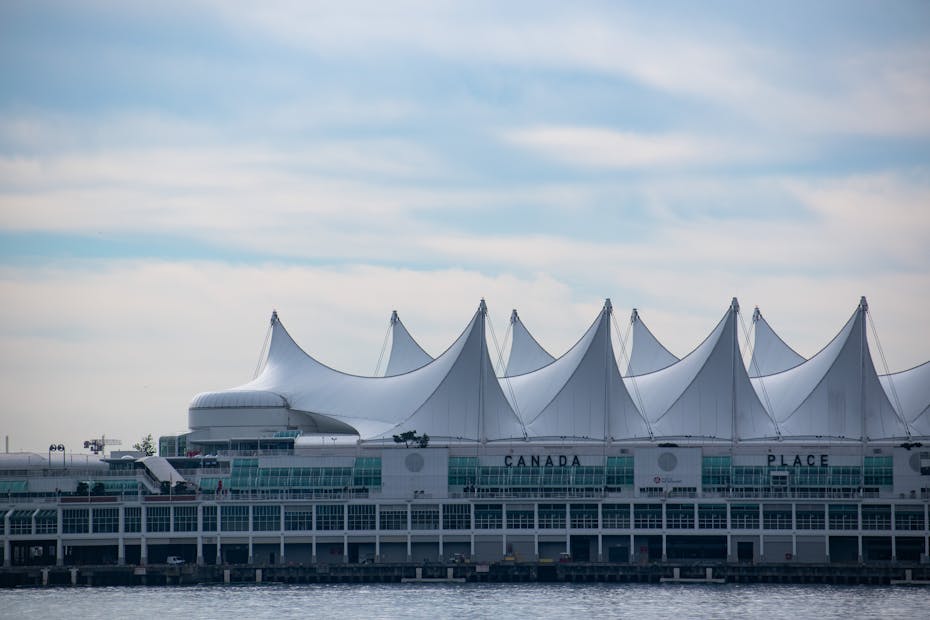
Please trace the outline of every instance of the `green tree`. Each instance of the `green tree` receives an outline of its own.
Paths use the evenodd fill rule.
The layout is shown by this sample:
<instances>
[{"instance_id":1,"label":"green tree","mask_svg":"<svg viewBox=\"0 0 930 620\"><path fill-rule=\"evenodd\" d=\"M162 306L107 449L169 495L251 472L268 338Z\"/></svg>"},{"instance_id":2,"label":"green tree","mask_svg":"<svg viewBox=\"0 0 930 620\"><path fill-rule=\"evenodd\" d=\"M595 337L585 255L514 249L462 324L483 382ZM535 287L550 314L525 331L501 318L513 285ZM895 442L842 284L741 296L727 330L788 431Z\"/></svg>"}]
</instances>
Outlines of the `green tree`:
<instances>
[{"instance_id":1,"label":"green tree","mask_svg":"<svg viewBox=\"0 0 930 620\"><path fill-rule=\"evenodd\" d=\"M156 452L155 444L151 432L142 438L140 442L133 444L133 449L141 453L145 456L153 456Z\"/></svg>"}]
</instances>

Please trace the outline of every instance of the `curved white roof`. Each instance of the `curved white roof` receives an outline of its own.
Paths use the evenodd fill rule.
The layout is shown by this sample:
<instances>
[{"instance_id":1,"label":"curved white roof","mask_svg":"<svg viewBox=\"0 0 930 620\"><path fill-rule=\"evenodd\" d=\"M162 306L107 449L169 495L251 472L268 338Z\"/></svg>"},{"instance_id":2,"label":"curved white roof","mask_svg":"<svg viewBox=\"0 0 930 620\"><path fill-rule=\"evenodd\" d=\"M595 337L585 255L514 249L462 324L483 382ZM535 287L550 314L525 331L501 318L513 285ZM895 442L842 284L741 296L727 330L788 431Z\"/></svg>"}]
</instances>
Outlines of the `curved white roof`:
<instances>
[{"instance_id":1,"label":"curved white roof","mask_svg":"<svg viewBox=\"0 0 930 620\"><path fill-rule=\"evenodd\" d=\"M631 340L629 362L624 376L629 376L647 374L667 367L677 362L678 358L666 349L657 339L639 317L638 310L634 308L631 317Z\"/></svg>"},{"instance_id":2,"label":"curved white roof","mask_svg":"<svg viewBox=\"0 0 930 620\"><path fill-rule=\"evenodd\" d=\"M748 439L777 437L777 430L752 388L740 358L737 341L736 320L738 305L735 298L729 310L710 335L691 353L672 365L649 374L624 378L625 385L637 399L643 413L649 421L655 437L682 438Z\"/></svg>"},{"instance_id":3,"label":"curved white roof","mask_svg":"<svg viewBox=\"0 0 930 620\"><path fill-rule=\"evenodd\" d=\"M777 422L784 437L810 438L826 437L852 440L902 438L909 436L907 428L898 416L882 388L870 356L865 331L865 314L867 307L864 297L859 307L836 337L812 358L794 367L777 374L752 379L753 384L772 416Z\"/></svg>"},{"instance_id":4,"label":"curved white roof","mask_svg":"<svg viewBox=\"0 0 930 620\"><path fill-rule=\"evenodd\" d=\"M901 416L908 422L913 436L930 437L930 361L925 363L905 371L879 376L881 383L892 404Z\"/></svg>"},{"instance_id":5,"label":"curved white roof","mask_svg":"<svg viewBox=\"0 0 930 620\"><path fill-rule=\"evenodd\" d=\"M555 358L546 351L535 339L525 327L518 315L515 308L511 316L511 346L504 376L509 377L535 371L552 362Z\"/></svg>"},{"instance_id":6,"label":"curved white roof","mask_svg":"<svg viewBox=\"0 0 930 620\"><path fill-rule=\"evenodd\" d=\"M503 379L506 395L514 407L522 416L531 435L541 437L564 437L602 439L606 437L618 439L649 438L649 430L626 390L615 361L610 335L610 321L611 305L608 299L598 318L576 344L560 358L533 372Z\"/></svg>"},{"instance_id":7,"label":"curved white roof","mask_svg":"<svg viewBox=\"0 0 930 620\"><path fill-rule=\"evenodd\" d=\"M423 350L406 329L395 310L391 317L391 350L384 376L392 376L402 374L421 367L432 361L432 357Z\"/></svg>"},{"instance_id":8,"label":"curved white roof","mask_svg":"<svg viewBox=\"0 0 930 620\"><path fill-rule=\"evenodd\" d=\"M224 391L204 392L196 395L188 407L192 409L207 408L266 408L287 407L287 401L279 394L268 391L234 389Z\"/></svg>"},{"instance_id":9,"label":"curved white roof","mask_svg":"<svg viewBox=\"0 0 930 620\"><path fill-rule=\"evenodd\" d=\"M437 437L472 439L524 437L522 425L503 396L491 369L484 340L485 307L483 303L461 336L439 357L419 368L400 375L384 377L362 377L339 372L319 362L305 352L295 343L275 313L272 318L272 333L267 358L259 376L245 385L209 395L213 403L273 400L272 395L280 396L294 410L323 415L344 423L357 430L363 439L387 436L412 423L411 429ZM480 410L488 419L477 425ZM207 397L199 397L194 400L202 407ZM491 378L482 377L482 370ZM479 391L485 396L477 399Z\"/></svg>"},{"instance_id":10,"label":"curved white roof","mask_svg":"<svg viewBox=\"0 0 930 620\"><path fill-rule=\"evenodd\" d=\"M760 376L775 374L791 368L805 361L804 357L797 353L778 336L762 316L757 306L753 315L754 335L752 353L748 368L749 376L753 378Z\"/></svg>"}]
</instances>

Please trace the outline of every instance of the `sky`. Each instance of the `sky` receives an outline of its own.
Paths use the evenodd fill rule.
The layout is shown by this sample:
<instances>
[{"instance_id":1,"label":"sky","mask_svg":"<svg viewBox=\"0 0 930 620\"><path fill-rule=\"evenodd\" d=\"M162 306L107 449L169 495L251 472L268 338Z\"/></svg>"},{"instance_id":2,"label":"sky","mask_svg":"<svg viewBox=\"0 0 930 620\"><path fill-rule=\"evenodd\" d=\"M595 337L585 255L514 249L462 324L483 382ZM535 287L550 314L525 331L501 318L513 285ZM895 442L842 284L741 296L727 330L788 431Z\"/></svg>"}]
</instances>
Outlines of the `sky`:
<instances>
[{"instance_id":1,"label":"sky","mask_svg":"<svg viewBox=\"0 0 930 620\"><path fill-rule=\"evenodd\" d=\"M302 348L330 366L362 375L374 372L393 309L428 353L438 355L456 338L485 297L496 340L503 341L512 307L543 346L558 356L582 334L609 296L622 333L632 308L673 353L684 356L710 332L737 296L747 331L756 304L778 334L803 355L812 356L836 334L866 294L878 340L872 352L881 373L880 344L890 372L909 368L930 358L930 2L891 2L389 2L57 2L6 0L0 4L0 428L13 450L45 451L52 442L79 453L84 440L104 435L124 442L187 430L187 406L195 393L242 385L253 377L273 308Z\"/></svg>"}]
</instances>

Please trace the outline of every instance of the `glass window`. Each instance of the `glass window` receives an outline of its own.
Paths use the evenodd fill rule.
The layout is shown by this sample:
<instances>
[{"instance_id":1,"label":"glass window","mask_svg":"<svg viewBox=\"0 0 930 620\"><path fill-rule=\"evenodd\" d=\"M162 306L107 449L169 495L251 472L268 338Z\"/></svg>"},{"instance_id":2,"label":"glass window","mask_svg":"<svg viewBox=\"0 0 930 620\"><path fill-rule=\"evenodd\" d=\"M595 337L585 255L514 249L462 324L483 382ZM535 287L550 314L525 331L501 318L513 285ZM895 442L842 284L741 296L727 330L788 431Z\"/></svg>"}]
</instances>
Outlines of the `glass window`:
<instances>
[{"instance_id":1,"label":"glass window","mask_svg":"<svg viewBox=\"0 0 930 620\"><path fill-rule=\"evenodd\" d=\"M693 529L695 526L694 504L667 504L666 509L666 520L667 528L672 529Z\"/></svg>"},{"instance_id":2,"label":"glass window","mask_svg":"<svg viewBox=\"0 0 930 620\"><path fill-rule=\"evenodd\" d=\"M733 504L730 506L731 520L731 527L734 529L758 529L760 526L759 504Z\"/></svg>"},{"instance_id":3,"label":"glass window","mask_svg":"<svg viewBox=\"0 0 930 620\"><path fill-rule=\"evenodd\" d=\"M789 530L793 528L792 519L792 509L790 505L770 504L765 504L763 507L763 525L764 529L775 530Z\"/></svg>"},{"instance_id":4,"label":"glass window","mask_svg":"<svg viewBox=\"0 0 930 620\"><path fill-rule=\"evenodd\" d=\"M93 533L115 533L119 531L119 508L95 508L93 511Z\"/></svg>"},{"instance_id":5,"label":"glass window","mask_svg":"<svg viewBox=\"0 0 930 620\"><path fill-rule=\"evenodd\" d=\"M445 504L442 509L443 515L443 529L450 530L471 529L471 504Z\"/></svg>"},{"instance_id":6,"label":"glass window","mask_svg":"<svg viewBox=\"0 0 930 620\"><path fill-rule=\"evenodd\" d=\"M81 509L64 509L62 514L63 528L64 533L89 533L89 511L85 508Z\"/></svg>"},{"instance_id":7,"label":"glass window","mask_svg":"<svg viewBox=\"0 0 930 620\"><path fill-rule=\"evenodd\" d=\"M539 504L538 509L539 529L566 529L566 504Z\"/></svg>"},{"instance_id":8,"label":"glass window","mask_svg":"<svg viewBox=\"0 0 930 620\"><path fill-rule=\"evenodd\" d=\"M830 504L828 507L830 529L841 530L853 530L858 529L858 506L853 504Z\"/></svg>"},{"instance_id":9,"label":"glass window","mask_svg":"<svg viewBox=\"0 0 930 620\"><path fill-rule=\"evenodd\" d=\"M382 530L408 530L408 516L406 503L397 505L384 505L380 506L379 517L379 528Z\"/></svg>"},{"instance_id":10,"label":"glass window","mask_svg":"<svg viewBox=\"0 0 930 620\"><path fill-rule=\"evenodd\" d=\"M727 505L723 504L698 504L698 527L701 529L727 529Z\"/></svg>"},{"instance_id":11,"label":"glass window","mask_svg":"<svg viewBox=\"0 0 930 620\"><path fill-rule=\"evenodd\" d=\"M213 505L209 506L206 505L202 507L202 530L206 532L215 532L217 529L217 507Z\"/></svg>"},{"instance_id":12,"label":"glass window","mask_svg":"<svg viewBox=\"0 0 930 620\"><path fill-rule=\"evenodd\" d=\"M365 505L348 505L348 526L349 530L375 530L376 514L375 505L371 504Z\"/></svg>"},{"instance_id":13,"label":"glass window","mask_svg":"<svg viewBox=\"0 0 930 620\"><path fill-rule=\"evenodd\" d=\"M864 460L864 484L867 486L893 486L893 461L892 456L867 456Z\"/></svg>"},{"instance_id":14,"label":"glass window","mask_svg":"<svg viewBox=\"0 0 930 620\"><path fill-rule=\"evenodd\" d=\"M56 534L58 531L58 517L57 510L51 509L43 509L38 512L35 519L37 534Z\"/></svg>"},{"instance_id":15,"label":"glass window","mask_svg":"<svg viewBox=\"0 0 930 620\"><path fill-rule=\"evenodd\" d=\"M503 527L503 509L502 504L475 504L475 520L477 529L499 529Z\"/></svg>"},{"instance_id":16,"label":"glass window","mask_svg":"<svg viewBox=\"0 0 930 620\"><path fill-rule=\"evenodd\" d=\"M917 505L918 506L898 505L895 508L895 529L900 530L922 530L925 528L924 519L924 510L923 506Z\"/></svg>"},{"instance_id":17,"label":"glass window","mask_svg":"<svg viewBox=\"0 0 930 620\"><path fill-rule=\"evenodd\" d=\"M630 526L630 508L629 504L603 504L601 508L602 512L602 526L606 529L628 529Z\"/></svg>"},{"instance_id":18,"label":"glass window","mask_svg":"<svg viewBox=\"0 0 930 620\"><path fill-rule=\"evenodd\" d=\"M507 529L531 529L535 527L535 511L533 505L512 504L507 506L506 512L507 524Z\"/></svg>"},{"instance_id":19,"label":"glass window","mask_svg":"<svg viewBox=\"0 0 930 620\"><path fill-rule=\"evenodd\" d=\"M245 505L225 505L221 507L221 527L223 532L232 531L248 531L249 527L249 506Z\"/></svg>"},{"instance_id":20,"label":"glass window","mask_svg":"<svg viewBox=\"0 0 930 620\"><path fill-rule=\"evenodd\" d=\"M308 531L313 529L312 511L313 512L312 506L289 508L285 510L285 529L289 531Z\"/></svg>"},{"instance_id":21,"label":"glass window","mask_svg":"<svg viewBox=\"0 0 930 620\"><path fill-rule=\"evenodd\" d=\"M140 532L141 530L141 507L133 507L124 507L124 531L129 533Z\"/></svg>"},{"instance_id":22,"label":"glass window","mask_svg":"<svg viewBox=\"0 0 930 620\"><path fill-rule=\"evenodd\" d=\"M570 504L570 520L571 528L576 529L592 529L598 527L598 508L597 504Z\"/></svg>"},{"instance_id":23,"label":"glass window","mask_svg":"<svg viewBox=\"0 0 930 620\"><path fill-rule=\"evenodd\" d=\"M608 457L607 461L606 484L608 491L616 491L620 490L624 487L632 487L633 483L633 456L621 456L619 457Z\"/></svg>"},{"instance_id":24,"label":"glass window","mask_svg":"<svg viewBox=\"0 0 930 620\"><path fill-rule=\"evenodd\" d=\"M170 506L148 506L146 509L146 532L169 532L171 529L170 510Z\"/></svg>"},{"instance_id":25,"label":"glass window","mask_svg":"<svg viewBox=\"0 0 930 620\"><path fill-rule=\"evenodd\" d=\"M634 528L643 529L662 529L662 504L634 504Z\"/></svg>"},{"instance_id":26,"label":"glass window","mask_svg":"<svg viewBox=\"0 0 930 620\"><path fill-rule=\"evenodd\" d=\"M175 532L191 532L197 530L197 506L175 506L173 509L173 517L174 521L173 526Z\"/></svg>"},{"instance_id":27,"label":"glass window","mask_svg":"<svg viewBox=\"0 0 930 620\"><path fill-rule=\"evenodd\" d=\"M887 530L891 529L891 505L873 505L863 504L861 509L862 511L862 528L866 530Z\"/></svg>"},{"instance_id":28,"label":"glass window","mask_svg":"<svg viewBox=\"0 0 930 620\"><path fill-rule=\"evenodd\" d=\"M345 530L345 506L342 504L322 504L316 506L316 522L317 530Z\"/></svg>"},{"instance_id":29,"label":"glass window","mask_svg":"<svg viewBox=\"0 0 930 620\"><path fill-rule=\"evenodd\" d=\"M824 505L820 504L809 505L805 504L798 504L796 507L796 525L797 529L806 530L821 530L825 529L825 510Z\"/></svg>"},{"instance_id":30,"label":"glass window","mask_svg":"<svg viewBox=\"0 0 930 620\"><path fill-rule=\"evenodd\" d=\"M439 529L439 505L423 505L413 504L411 507L411 527L415 530L430 530Z\"/></svg>"},{"instance_id":31,"label":"glass window","mask_svg":"<svg viewBox=\"0 0 930 620\"><path fill-rule=\"evenodd\" d=\"M28 510L16 510L11 513L9 518L10 524L10 533L13 534L27 535L32 534L32 517L34 510L30 509Z\"/></svg>"},{"instance_id":32,"label":"glass window","mask_svg":"<svg viewBox=\"0 0 930 620\"><path fill-rule=\"evenodd\" d=\"M253 530L258 531L278 531L280 528L280 506L274 505L256 505L252 507Z\"/></svg>"}]
</instances>

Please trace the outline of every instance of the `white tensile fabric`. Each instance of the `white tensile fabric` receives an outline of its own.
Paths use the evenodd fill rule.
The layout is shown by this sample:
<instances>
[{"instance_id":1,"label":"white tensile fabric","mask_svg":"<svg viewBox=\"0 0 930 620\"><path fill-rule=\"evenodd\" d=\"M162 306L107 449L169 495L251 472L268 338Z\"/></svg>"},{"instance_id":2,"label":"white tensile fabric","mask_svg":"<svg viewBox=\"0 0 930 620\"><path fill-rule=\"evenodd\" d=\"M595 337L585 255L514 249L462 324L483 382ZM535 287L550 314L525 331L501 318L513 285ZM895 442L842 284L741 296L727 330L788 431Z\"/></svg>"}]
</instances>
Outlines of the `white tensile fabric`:
<instances>
[{"instance_id":1,"label":"white tensile fabric","mask_svg":"<svg viewBox=\"0 0 930 620\"><path fill-rule=\"evenodd\" d=\"M647 374L667 367L680 360L664 347L640 319L637 309L633 308L631 319L631 343L629 361L626 371L625 376L629 376Z\"/></svg>"},{"instance_id":2,"label":"white tensile fabric","mask_svg":"<svg viewBox=\"0 0 930 620\"><path fill-rule=\"evenodd\" d=\"M908 436L908 431L891 404L882 388L870 356L865 333L865 300L836 337L817 354L801 364L780 373L753 379L753 385L778 424L783 437L812 438L826 437L851 440L900 438Z\"/></svg>"},{"instance_id":3,"label":"white tensile fabric","mask_svg":"<svg viewBox=\"0 0 930 620\"><path fill-rule=\"evenodd\" d=\"M670 366L649 374L623 378L628 390L635 395L643 413L650 422L654 437L681 438L749 439L777 437L777 430L752 388L739 355L736 334L737 304L735 298L730 309L709 336L690 354Z\"/></svg>"},{"instance_id":4,"label":"white tensile fabric","mask_svg":"<svg viewBox=\"0 0 930 620\"><path fill-rule=\"evenodd\" d=\"M546 351L535 339L525 327L514 308L511 317L511 346L508 358L508 362L503 376L508 377L519 375L534 371L553 362L555 358Z\"/></svg>"},{"instance_id":5,"label":"white tensile fabric","mask_svg":"<svg viewBox=\"0 0 930 620\"><path fill-rule=\"evenodd\" d=\"M434 359L422 349L405 328L396 311L393 311L391 319L391 346L390 353L384 376L400 375L421 367L432 361Z\"/></svg>"},{"instance_id":6,"label":"white tensile fabric","mask_svg":"<svg viewBox=\"0 0 930 620\"><path fill-rule=\"evenodd\" d=\"M784 371L804 362L805 358L796 352L783 341L774 331L756 307L753 317L754 332L753 343L753 349L748 369L749 376L752 378L774 374Z\"/></svg>"},{"instance_id":7,"label":"white tensile fabric","mask_svg":"<svg viewBox=\"0 0 930 620\"><path fill-rule=\"evenodd\" d=\"M609 299L598 318L576 344L561 357L536 371L502 379L507 398L522 417L530 435L538 437L561 437L584 438L601 440L606 437L616 439L649 438L648 428L626 390L615 361L610 335L610 305Z\"/></svg>"},{"instance_id":8,"label":"white tensile fabric","mask_svg":"<svg viewBox=\"0 0 930 620\"><path fill-rule=\"evenodd\" d=\"M879 378L886 393L900 415L908 421L912 435L925 438L930 436L930 361L905 371L880 376Z\"/></svg>"},{"instance_id":9,"label":"white tensile fabric","mask_svg":"<svg viewBox=\"0 0 930 620\"><path fill-rule=\"evenodd\" d=\"M307 354L293 341L280 320L274 319L267 360L259 376L245 385L225 391L269 392L283 396L291 409L321 414L345 423L356 429L363 439L381 436L411 421L415 424L409 429L435 436L467 439L523 437L522 425L507 403L492 372L484 341L484 304L464 332L441 356L420 368L401 375L386 377L364 377L346 374L327 367ZM481 429L478 423L479 411L484 412ZM479 404L478 393L483 394L483 403Z\"/></svg>"}]
</instances>

